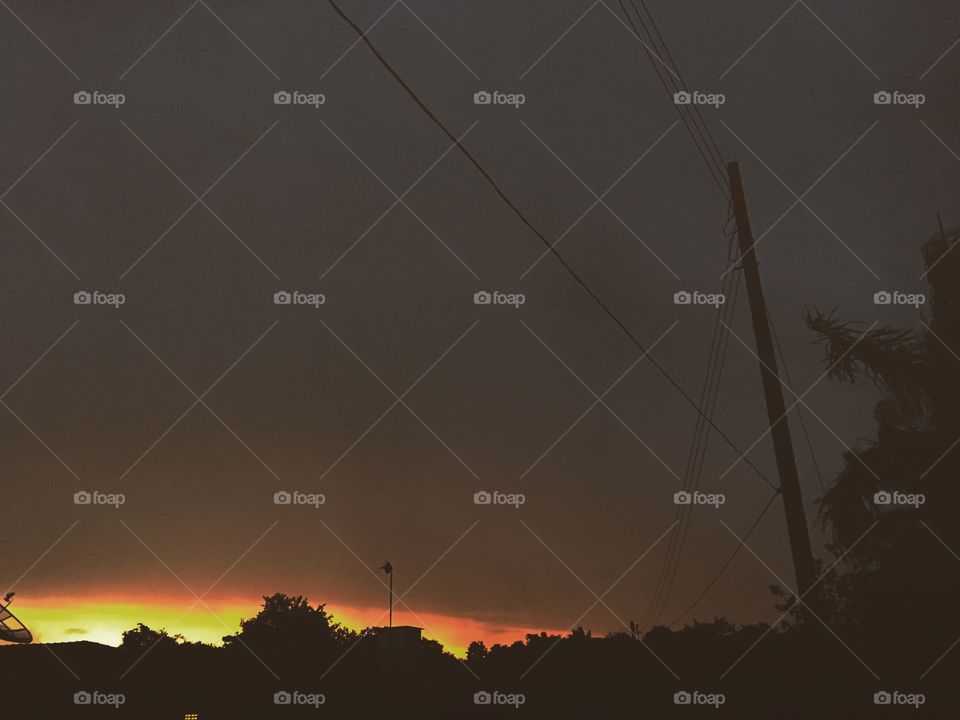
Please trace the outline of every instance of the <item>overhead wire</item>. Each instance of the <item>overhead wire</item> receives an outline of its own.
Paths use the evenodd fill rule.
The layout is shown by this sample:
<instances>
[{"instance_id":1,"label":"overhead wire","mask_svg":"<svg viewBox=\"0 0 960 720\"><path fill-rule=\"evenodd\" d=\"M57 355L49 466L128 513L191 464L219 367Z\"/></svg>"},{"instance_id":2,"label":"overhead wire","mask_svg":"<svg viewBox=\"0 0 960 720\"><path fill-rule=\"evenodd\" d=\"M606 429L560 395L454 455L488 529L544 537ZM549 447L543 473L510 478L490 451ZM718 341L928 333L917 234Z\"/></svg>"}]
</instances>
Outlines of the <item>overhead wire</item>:
<instances>
[{"instance_id":1,"label":"overhead wire","mask_svg":"<svg viewBox=\"0 0 960 720\"><path fill-rule=\"evenodd\" d=\"M706 416L703 410L676 379L651 354L634 334L570 264L499 186L495 180L475 157L432 111L375 47L367 35L338 5L336 0L328 0L334 10L357 34L378 61L398 83L425 114L454 144L465 158L470 162L504 203L545 246L567 272L641 352L644 356L694 410L701 416L726 444L739 454L743 454L729 436L710 418ZM770 484L772 483L754 463L747 459L745 461L761 479Z\"/></svg>"},{"instance_id":2,"label":"overhead wire","mask_svg":"<svg viewBox=\"0 0 960 720\"><path fill-rule=\"evenodd\" d=\"M677 93L690 90L647 4L641 0L646 19L637 6L636 0L629 0L637 20L632 16L623 0L619 0L619 4L635 35L643 46L655 73L666 91L711 175L727 201L728 215L723 231L724 236L728 238L728 269L736 260L733 248L734 232L727 232L734 217L723 155L695 103L681 104L676 102ZM722 292L727 298L734 294L734 301L725 308L726 314L718 313L711 342L700 401L702 407L708 407L708 417L712 418L716 407L723 362L730 336L726 329L735 311L735 293L729 292L734 283L725 281L734 275L726 272ZM692 507L679 504L674 517L680 524L680 530L671 536L652 599L642 626L650 619L655 623L665 605L677 573L690 522ZM710 429L698 416L685 471L684 490L690 492L699 489L709 440ZM641 26L646 37L646 43L640 32ZM734 287L739 288L739 274ZM775 491L777 486L768 483Z\"/></svg>"},{"instance_id":3,"label":"overhead wire","mask_svg":"<svg viewBox=\"0 0 960 720\"><path fill-rule=\"evenodd\" d=\"M684 611L667 626L673 628L691 613L715 585L730 566L740 551L756 529L761 521L780 493L776 491L754 521L734 550L723 564L720 569Z\"/></svg>"}]
</instances>

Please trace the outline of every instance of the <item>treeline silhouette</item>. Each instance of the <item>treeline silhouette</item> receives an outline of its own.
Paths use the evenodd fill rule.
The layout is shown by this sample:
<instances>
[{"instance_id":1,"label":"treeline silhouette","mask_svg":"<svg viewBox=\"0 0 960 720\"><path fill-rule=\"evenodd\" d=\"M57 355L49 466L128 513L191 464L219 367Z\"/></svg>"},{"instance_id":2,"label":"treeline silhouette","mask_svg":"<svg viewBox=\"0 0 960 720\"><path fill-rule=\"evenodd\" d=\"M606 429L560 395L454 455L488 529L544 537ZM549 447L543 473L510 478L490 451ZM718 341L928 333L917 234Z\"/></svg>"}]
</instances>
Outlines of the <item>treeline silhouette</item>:
<instances>
[{"instance_id":1,"label":"treeline silhouette","mask_svg":"<svg viewBox=\"0 0 960 720\"><path fill-rule=\"evenodd\" d=\"M396 652L376 627L356 632L340 626L323 605L280 593L264 597L261 610L215 648L139 624L125 633L118 649L85 642L0 648L0 675L9 694L8 707L23 703L33 718L54 707L63 717L183 718L189 712L200 718L321 717L479 718L497 716L567 718L621 717L680 718L699 711L710 717L763 718L874 718L892 709L874 704L877 692L924 699L920 707L899 708L913 717L957 717L960 697L954 681L960 670L960 440L960 252L954 252L960 231L939 232L922 246L929 286L924 298L877 295L877 307L911 301L922 311L920 329L905 329L811 310L805 322L824 351L825 368L834 383L871 385L881 398L875 404L876 433L868 440L844 439L843 469L818 500L819 521L830 535L829 556L818 561L821 580L802 604L783 587L769 587L780 621L736 626L722 618L677 627L629 628L600 638L579 627L564 635L532 634L510 645L470 644L465 661L456 658L434 641L423 639L413 651ZM73 705L73 693L83 689L125 694L118 710ZM323 698L322 706L275 703L276 692ZM715 706L693 708L675 701L676 692L715 698ZM76 680L63 665L76 669L82 679ZM726 593L754 592L727 586Z\"/></svg>"}]
</instances>

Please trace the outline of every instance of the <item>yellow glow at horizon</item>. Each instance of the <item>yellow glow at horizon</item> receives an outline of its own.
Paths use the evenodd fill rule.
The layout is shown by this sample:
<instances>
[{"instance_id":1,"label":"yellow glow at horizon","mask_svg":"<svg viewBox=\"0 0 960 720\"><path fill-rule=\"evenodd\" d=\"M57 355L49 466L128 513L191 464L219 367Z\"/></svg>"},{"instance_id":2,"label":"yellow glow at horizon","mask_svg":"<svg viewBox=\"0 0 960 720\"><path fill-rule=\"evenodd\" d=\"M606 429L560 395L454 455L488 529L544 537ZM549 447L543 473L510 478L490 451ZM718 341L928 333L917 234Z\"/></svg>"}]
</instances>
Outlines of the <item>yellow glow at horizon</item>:
<instances>
[{"instance_id":1,"label":"yellow glow at horizon","mask_svg":"<svg viewBox=\"0 0 960 720\"><path fill-rule=\"evenodd\" d=\"M263 603L260 598L245 600L206 601L210 609L198 604L188 611L193 600L170 602L153 598L121 602L114 598L91 598L47 597L19 601L15 613L33 633L36 642L90 641L115 646L120 644L123 632L142 623L155 630L164 629L172 635L181 633L186 640L221 645L222 637L237 632L241 618L254 617ZM509 644L535 630L490 623L470 618L429 613L414 614L394 609L394 624L423 627L423 636L440 642L448 652L463 658L467 645L474 640L482 640L489 648L493 643ZM341 626L355 631L387 623L386 613L380 609L327 604L326 609Z\"/></svg>"}]
</instances>

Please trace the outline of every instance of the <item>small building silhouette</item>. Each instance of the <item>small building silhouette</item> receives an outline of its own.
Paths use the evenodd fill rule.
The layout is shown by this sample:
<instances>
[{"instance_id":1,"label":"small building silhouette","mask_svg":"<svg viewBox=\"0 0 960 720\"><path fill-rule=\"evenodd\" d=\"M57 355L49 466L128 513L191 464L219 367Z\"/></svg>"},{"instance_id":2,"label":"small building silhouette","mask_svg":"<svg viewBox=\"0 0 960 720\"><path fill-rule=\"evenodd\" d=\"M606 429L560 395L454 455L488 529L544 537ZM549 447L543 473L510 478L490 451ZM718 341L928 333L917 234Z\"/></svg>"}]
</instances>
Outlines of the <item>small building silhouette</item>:
<instances>
[{"instance_id":1,"label":"small building silhouette","mask_svg":"<svg viewBox=\"0 0 960 720\"><path fill-rule=\"evenodd\" d=\"M378 631L381 667L387 671L409 673L418 671L420 657L422 628L413 626L395 626L391 627L381 627Z\"/></svg>"}]
</instances>

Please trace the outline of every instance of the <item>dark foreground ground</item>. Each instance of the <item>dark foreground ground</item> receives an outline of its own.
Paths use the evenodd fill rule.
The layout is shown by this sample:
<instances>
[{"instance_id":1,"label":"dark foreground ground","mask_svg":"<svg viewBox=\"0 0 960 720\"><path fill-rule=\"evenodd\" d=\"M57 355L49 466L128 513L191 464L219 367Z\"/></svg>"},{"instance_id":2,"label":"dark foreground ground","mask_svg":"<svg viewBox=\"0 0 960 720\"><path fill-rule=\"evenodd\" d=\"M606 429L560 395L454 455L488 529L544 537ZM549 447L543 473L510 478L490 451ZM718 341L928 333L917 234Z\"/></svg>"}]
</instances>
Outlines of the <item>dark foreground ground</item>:
<instances>
[{"instance_id":1,"label":"dark foreground ground","mask_svg":"<svg viewBox=\"0 0 960 720\"><path fill-rule=\"evenodd\" d=\"M428 647L392 669L384 668L375 648L359 646L321 680L329 658L265 656L260 659L281 677L279 681L249 652L187 646L151 651L120 679L139 655L87 642L0 647L0 664L7 717L52 718L132 718L182 720L195 712L197 720L248 718L635 718L957 718L960 714L960 654L949 653L922 681L918 677L954 641L945 637L942 648L846 648L833 636L807 638L771 633L758 642L721 681L720 676L759 638L753 635L704 644L694 637L656 649L657 655L681 678L677 680L640 642L624 637L612 639L563 639L521 680L517 680L554 640L540 637L493 654L472 666L480 681L460 662ZM699 702L675 705L674 694L699 692ZM277 692L301 693L289 704L275 704ZM475 704L475 693L486 691L496 698L489 704ZM891 705L876 705L874 695L885 691L891 693ZM91 704L75 704L75 693L90 692ZM717 699L720 692L724 701L719 707L703 702ZM124 702L118 707L107 703L121 694ZM323 704L303 705L323 694ZM657 639L647 636L652 650Z\"/></svg>"}]
</instances>

